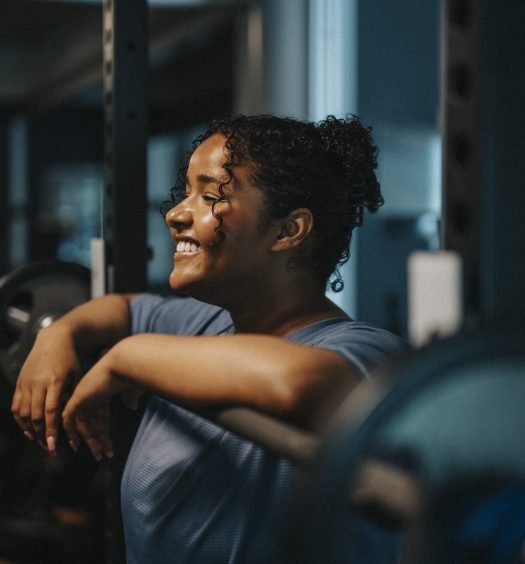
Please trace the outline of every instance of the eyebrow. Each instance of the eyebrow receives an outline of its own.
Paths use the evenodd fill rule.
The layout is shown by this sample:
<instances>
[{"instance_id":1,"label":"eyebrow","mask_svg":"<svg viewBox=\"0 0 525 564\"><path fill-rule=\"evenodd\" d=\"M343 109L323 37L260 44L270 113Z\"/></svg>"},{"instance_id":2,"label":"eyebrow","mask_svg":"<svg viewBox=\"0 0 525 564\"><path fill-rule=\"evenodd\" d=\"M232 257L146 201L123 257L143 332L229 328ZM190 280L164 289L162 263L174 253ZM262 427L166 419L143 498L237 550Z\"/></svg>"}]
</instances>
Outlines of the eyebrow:
<instances>
[{"instance_id":1,"label":"eyebrow","mask_svg":"<svg viewBox=\"0 0 525 564\"><path fill-rule=\"evenodd\" d=\"M215 177L204 174L199 174L196 179L199 184L214 184L218 185L225 184L225 182L216 178ZM188 176L186 176L186 184L191 186L191 184L190 180Z\"/></svg>"}]
</instances>

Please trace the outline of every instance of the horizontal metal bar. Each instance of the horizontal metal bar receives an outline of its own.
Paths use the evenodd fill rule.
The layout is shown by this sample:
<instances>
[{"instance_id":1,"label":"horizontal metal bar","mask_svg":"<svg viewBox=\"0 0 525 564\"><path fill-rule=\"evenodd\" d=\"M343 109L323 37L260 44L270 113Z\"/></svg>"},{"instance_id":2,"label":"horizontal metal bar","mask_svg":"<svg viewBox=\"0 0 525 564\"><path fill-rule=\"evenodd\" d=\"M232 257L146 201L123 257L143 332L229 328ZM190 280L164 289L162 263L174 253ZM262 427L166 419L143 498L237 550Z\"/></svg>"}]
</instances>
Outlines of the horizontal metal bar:
<instances>
[{"instance_id":1,"label":"horizontal metal bar","mask_svg":"<svg viewBox=\"0 0 525 564\"><path fill-rule=\"evenodd\" d=\"M316 453L320 443L320 437L314 433L300 429L293 425L268 415L260 413L250 409L241 407L232 407L206 415L211 419L233 432L253 442L295 462L303 464L310 462Z\"/></svg>"}]
</instances>

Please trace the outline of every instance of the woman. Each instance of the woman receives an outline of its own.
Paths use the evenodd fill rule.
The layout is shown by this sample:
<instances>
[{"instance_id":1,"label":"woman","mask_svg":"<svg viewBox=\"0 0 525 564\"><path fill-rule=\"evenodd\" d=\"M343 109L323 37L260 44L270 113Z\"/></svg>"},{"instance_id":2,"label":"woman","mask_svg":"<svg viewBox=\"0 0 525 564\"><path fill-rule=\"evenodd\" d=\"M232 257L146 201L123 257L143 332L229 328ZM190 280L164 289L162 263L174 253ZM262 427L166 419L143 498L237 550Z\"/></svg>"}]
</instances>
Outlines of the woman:
<instances>
[{"instance_id":1,"label":"woman","mask_svg":"<svg viewBox=\"0 0 525 564\"><path fill-rule=\"evenodd\" d=\"M292 464L198 416L198 409L241 404L308 427L317 426L322 418L374 366L405 347L396 336L366 324L354 322L324 295L328 281L336 291L343 286L337 267L347 259L352 229L362 223L364 207L374 212L383 202L375 175L376 153L368 130L356 118L341 120L331 117L317 125L271 116L242 116L214 121L196 143L165 208L165 217L176 247L170 282L174 297L111 295L83 304L40 333L18 380L12 405L13 415L28 437L44 436L51 453L55 450L62 393L80 376L80 359L102 350L108 350L77 384L63 411L63 423L73 449L84 439L97 459L113 455L106 417L110 399L119 394L129 404L145 389L153 392L127 461L122 482L122 507L128 562L247 563L274 561L274 540L298 472Z\"/></svg>"}]
</instances>

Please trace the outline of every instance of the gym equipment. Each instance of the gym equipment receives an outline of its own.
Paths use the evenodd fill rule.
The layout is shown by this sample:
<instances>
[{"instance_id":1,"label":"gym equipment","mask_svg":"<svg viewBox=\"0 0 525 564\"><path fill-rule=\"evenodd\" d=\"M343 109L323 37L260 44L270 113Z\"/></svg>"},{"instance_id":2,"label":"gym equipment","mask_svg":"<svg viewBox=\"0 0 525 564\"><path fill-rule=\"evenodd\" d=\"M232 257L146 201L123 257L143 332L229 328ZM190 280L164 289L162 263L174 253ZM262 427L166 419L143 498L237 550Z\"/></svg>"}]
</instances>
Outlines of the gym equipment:
<instances>
[{"instance_id":1,"label":"gym equipment","mask_svg":"<svg viewBox=\"0 0 525 564\"><path fill-rule=\"evenodd\" d=\"M78 264L49 260L23 266L0 278L0 372L11 384L15 384L20 370L33 344L39 330L49 325L56 319L77 305L90 299L90 270Z\"/></svg>"},{"instance_id":2,"label":"gym equipment","mask_svg":"<svg viewBox=\"0 0 525 564\"><path fill-rule=\"evenodd\" d=\"M463 264L463 295L465 323L473 328L486 320L498 318L504 323L510 320L520 323L525 317L525 303L522 290L522 281L525 276L525 264L521 242L525 239L525 223L522 218L525 201L523 182L525 175L525 160L521 157L525 150L523 99L525 76L522 63L525 52L525 43L522 23L525 17L525 3L521 0L444 0L443 5L443 141L443 245L446 250L458 252Z\"/></svg>"},{"instance_id":3,"label":"gym equipment","mask_svg":"<svg viewBox=\"0 0 525 564\"><path fill-rule=\"evenodd\" d=\"M379 563L398 561L401 548L404 563L475 562L513 563L525 541L525 452L521 446L525 420L525 334L515 329L496 328L476 331L434 343L417 352L373 382L365 382L350 395L343 410L343 422L323 448L309 490L309 500L301 505L302 526L294 521L299 542L293 543L294 562L311 564L325 562ZM481 553L485 559L475 559Z\"/></svg>"},{"instance_id":4,"label":"gym equipment","mask_svg":"<svg viewBox=\"0 0 525 564\"><path fill-rule=\"evenodd\" d=\"M107 247L107 292L137 292L147 289L147 269L148 259L146 213L148 207L146 189L147 185L146 162L148 131L147 73L148 59L148 0L134 0L130 2L120 2L105 0L103 4L103 76L104 98L104 160L105 170L103 215L104 237Z\"/></svg>"}]
</instances>

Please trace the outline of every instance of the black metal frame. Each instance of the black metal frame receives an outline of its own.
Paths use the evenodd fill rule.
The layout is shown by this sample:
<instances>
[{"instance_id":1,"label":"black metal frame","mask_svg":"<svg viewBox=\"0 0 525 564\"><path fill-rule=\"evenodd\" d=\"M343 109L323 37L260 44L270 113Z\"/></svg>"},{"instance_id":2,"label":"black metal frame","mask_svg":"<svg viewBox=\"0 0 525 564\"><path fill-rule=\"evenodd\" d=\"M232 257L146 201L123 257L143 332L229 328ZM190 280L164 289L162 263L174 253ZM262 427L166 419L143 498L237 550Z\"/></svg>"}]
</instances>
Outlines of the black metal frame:
<instances>
[{"instance_id":1,"label":"black metal frame","mask_svg":"<svg viewBox=\"0 0 525 564\"><path fill-rule=\"evenodd\" d=\"M130 292L145 290L147 286L147 179L146 166L147 144L147 97L148 9L146 0L105 0L103 8L103 65L105 136L104 238L107 246L107 291Z\"/></svg>"},{"instance_id":2,"label":"black metal frame","mask_svg":"<svg viewBox=\"0 0 525 564\"><path fill-rule=\"evenodd\" d=\"M9 243L10 235L8 227L9 225L9 205L8 190L2 189L0 192L0 275L6 274L10 266L9 261L9 253L10 245ZM8 166L7 157L8 151L7 118L0 114L0 181L3 186L8 186Z\"/></svg>"},{"instance_id":3,"label":"black metal frame","mask_svg":"<svg viewBox=\"0 0 525 564\"><path fill-rule=\"evenodd\" d=\"M148 11L147 0L105 0L103 6L103 57L105 172L103 232L106 251L106 292L137 292L147 289L147 146L148 128L147 77L148 55ZM119 508L120 504L119 485L125 458L129 449L130 439L137 425L137 420L129 418L123 409L116 409L112 415L117 431L115 438L115 458L111 463L112 471L106 475L108 490L106 513L108 518L106 561L113 563L125 562L123 535Z\"/></svg>"},{"instance_id":4,"label":"black metal frame","mask_svg":"<svg viewBox=\"0 0 525 564\"><path fill-rule=\"evenodd\" d=\"M525 190L523 186L525 175L525 113L522 105L525 92L525 74L522 67L525 54L525 38L522 27L525 16L525 4L520 0L445 0L443 17L444 71L444 104L443 205L444 247L458 252L463 259L465 316L467 328L496 319L522 324L525 317L525 299L520 287L525 275L523 243L525 239L525 223L521 216L525 207Z\"/></svg>"}]
</instances>

